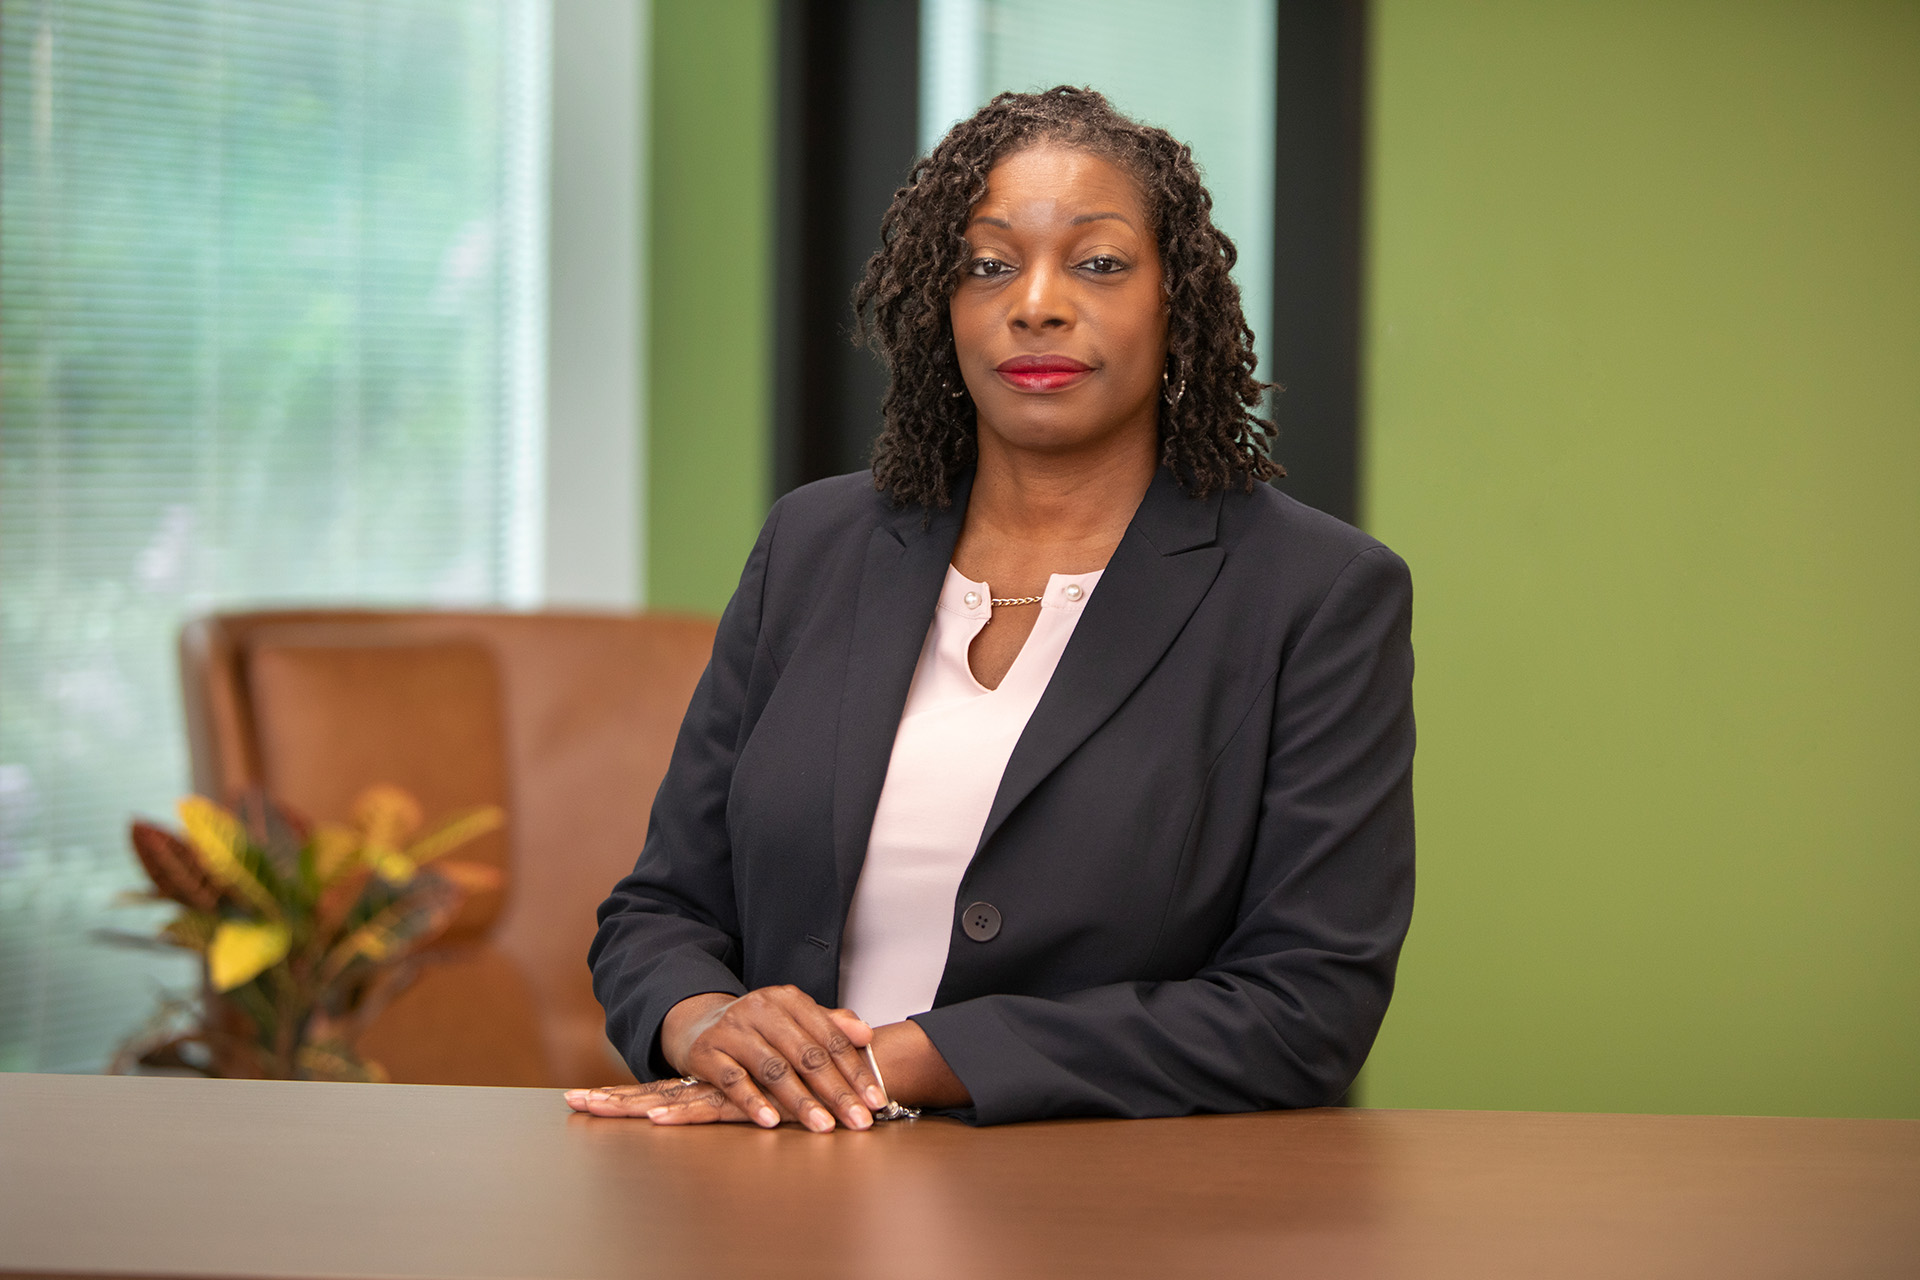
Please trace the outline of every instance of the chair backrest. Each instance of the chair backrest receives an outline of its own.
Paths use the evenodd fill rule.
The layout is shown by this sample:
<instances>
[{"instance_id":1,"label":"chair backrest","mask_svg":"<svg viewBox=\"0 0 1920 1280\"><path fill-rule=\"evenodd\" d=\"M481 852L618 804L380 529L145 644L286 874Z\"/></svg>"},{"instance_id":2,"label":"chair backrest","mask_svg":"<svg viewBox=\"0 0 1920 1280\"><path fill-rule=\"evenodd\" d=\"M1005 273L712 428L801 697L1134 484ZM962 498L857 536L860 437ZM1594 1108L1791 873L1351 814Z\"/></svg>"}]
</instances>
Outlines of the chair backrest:
<instances>
[{"instance_id":1,"label":"chair backrest","mask_svg":"<svg viewBox=\"0 0 1920 1280\"><path fill-rule=\"evenodd\" d=\"M687 702L711 652L711 620L657 615L347 611L282 611L215 615L189 624L181 636L182 680L195 789L219 797L258 787L314 818L342 817L354 794L373 782L393 782L415 792L430 816L477 803L498 803L509 813L506 831L469 851L507 871L503 891L470 901L448 936L442 959L377 1019L364 1045L399 1081L572 1086L621 1079L625 1073L607 1042L584 962L598 901L632 865Z\"/></svg>"}]
</instances>

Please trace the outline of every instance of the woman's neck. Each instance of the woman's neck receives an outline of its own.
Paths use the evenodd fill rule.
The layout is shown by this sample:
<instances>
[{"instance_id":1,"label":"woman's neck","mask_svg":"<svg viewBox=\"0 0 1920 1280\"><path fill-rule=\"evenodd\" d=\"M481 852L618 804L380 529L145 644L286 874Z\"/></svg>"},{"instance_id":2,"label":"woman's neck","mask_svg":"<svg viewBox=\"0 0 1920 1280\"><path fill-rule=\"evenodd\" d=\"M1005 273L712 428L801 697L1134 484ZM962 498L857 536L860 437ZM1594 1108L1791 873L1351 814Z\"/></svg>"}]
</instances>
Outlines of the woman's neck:
<instances>
[{"instance_id":1,"label":"woman's neck","mask_svg":"<svg viewBox=\"0 0 1920 1280\"><path fill-rule=\"evenodd\" d=\"M1085 572L1104 567L1151 483L1158 466L1154 439L1104 450L1093 456L1037 454L1011 449L998 440L984 437L961 537L962 546L977 549L1023 547L1032 552L1066 558L1054 572Z\"/></svg>"}]
</instances>

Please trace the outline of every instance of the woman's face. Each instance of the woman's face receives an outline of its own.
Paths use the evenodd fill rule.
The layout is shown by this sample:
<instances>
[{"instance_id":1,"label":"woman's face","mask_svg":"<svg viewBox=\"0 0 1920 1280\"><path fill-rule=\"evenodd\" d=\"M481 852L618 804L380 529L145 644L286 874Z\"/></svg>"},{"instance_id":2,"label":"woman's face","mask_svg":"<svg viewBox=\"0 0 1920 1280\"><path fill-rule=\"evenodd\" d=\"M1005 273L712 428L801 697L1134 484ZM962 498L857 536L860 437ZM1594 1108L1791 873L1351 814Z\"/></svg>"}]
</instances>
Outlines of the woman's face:
<instances>
[{"instance_id":1,"label":"woman's face","mask_svg":"<svg viewBox=\"0 0 1920 1280\"><path fill-rule=\"evenodd\" d=\"M1167 352L1167 314L1160 258L1141 192L1132 178L1112 163L1089 153L1054 144L1039 144L1004 157L988 174L988 192L968 216L968 265L949 306L960 370L975 404L983 458L1001 444L1020 451L1062 455L1111 445L1157 444L1157 404Z\"/></svg>"}]
</instances>

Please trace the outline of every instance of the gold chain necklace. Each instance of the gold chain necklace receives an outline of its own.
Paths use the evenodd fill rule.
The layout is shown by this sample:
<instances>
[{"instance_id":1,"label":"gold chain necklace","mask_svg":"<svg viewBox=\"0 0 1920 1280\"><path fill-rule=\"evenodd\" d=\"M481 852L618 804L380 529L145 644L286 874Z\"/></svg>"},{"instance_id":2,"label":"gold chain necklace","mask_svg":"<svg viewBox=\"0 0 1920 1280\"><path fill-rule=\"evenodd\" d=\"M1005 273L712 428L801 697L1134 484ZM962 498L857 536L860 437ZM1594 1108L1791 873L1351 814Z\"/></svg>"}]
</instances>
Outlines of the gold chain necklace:
<instances>
[{"instance_id":1,"label":"gold chain necklace","mask_svg":"<svg viewBox=\"0 0 1920 1280\"><path fill-rule=\"evenodd\" d=\"M1036 596L1005 598L988 598L988 604L998 607L1042 604L1045 598L1042 594ZM1069 583L1061 593L1069 603L1078 603L1084 595L1084 589L1077 583ZM968 609L977 608L980 602L979 592L968 591L962 599Z\"/></svg>"}]
</instances>

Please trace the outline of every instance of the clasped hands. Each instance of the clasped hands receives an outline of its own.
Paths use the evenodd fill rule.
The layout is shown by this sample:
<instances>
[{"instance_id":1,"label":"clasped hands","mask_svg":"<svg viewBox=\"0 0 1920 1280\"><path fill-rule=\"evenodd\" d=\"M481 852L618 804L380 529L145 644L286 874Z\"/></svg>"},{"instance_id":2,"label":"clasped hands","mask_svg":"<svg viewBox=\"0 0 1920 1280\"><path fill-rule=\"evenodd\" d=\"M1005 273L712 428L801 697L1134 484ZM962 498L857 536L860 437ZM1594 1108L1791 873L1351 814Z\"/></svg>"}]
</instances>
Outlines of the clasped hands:
<instances>
[{"instance_id":1,"label":"clasped hands","mask_svg":"<svg viewBox=\"0 0 1920 1280\"><path fill-rule=\"evenodd\" d=\"M574 1110L602 1116L644 1117L661 1125L748 1121L769 1129L789 1119L821 1134L842 1126L861 1131L873 1125L873 1112L890 1102L861 1051L870 1045L888 1060L884 1072L893 1080L897 1100L937 1106L965 1105L968 1095L918 1026L909 1021L874 1029L849 1010L824 1008L794 986L760 988L736 999L721 992L694 996L675 1005L661 1025L661 1050L670 1064L691 1078L568 1091L565 1099ZM909 1084L921 1086L913 1093L902 1093Z\"/></svg>"}]
</instances>

